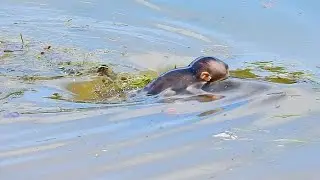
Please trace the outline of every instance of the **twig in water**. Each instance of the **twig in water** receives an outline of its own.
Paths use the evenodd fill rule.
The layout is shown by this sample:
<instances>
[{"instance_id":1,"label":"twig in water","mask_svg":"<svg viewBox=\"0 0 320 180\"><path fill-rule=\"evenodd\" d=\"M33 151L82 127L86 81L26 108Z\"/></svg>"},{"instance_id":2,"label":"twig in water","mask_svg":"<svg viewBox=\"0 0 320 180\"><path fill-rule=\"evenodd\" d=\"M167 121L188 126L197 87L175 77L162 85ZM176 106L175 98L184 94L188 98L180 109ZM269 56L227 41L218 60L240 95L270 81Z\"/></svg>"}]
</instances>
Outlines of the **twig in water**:
<instances>
[{"instance_id":1,"label":"twig in water","mask_svg":"<svg viewBox=\"0 0 320 180\"><path fill-rule=\"evenodd\" d=\"M3 50L3 52L10 53L14 52L15 51L9 50Z\"/></svg>"},{"instance_id":2,"label":"twig in water","mask_svg":"<svg viewBox=\"0 0 320 180\"><path fill-rule=\"evenodd\" d=\"M22 49L24 46L24 42L22 34L20 32L20 36L22 43Z\"/></svg>"}]
</instances>

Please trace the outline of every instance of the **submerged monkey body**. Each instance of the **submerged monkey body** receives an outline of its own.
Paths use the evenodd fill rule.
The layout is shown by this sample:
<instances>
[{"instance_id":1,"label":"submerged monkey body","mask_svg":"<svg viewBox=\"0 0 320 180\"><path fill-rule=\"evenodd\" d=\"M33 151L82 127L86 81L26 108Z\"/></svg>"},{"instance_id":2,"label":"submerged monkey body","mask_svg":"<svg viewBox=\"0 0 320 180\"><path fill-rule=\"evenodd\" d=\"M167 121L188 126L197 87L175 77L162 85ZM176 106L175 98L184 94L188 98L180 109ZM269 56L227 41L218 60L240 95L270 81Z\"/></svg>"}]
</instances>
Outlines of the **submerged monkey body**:
<instances>
[{"instance_id":1,"label":"submerged monkey body","mask_svg":"<svg viewBox=\"0 0 320 180\"><path fill-rule=\"evenodd\" d=\"M199 83L199 81L192 73L190 68L178 68L180 69L175 69L168 72L160 76L152 82L146 86L143 90L148 92L146 93L150 95L155 95L160 93L166 90L178 92L179 91L180 92L187 89L190 86L194 84ZM205 84L203 83L201 82L201 84Z\"/></svg>"},{"instance_id":2,"label":"submerged monkey body","mask_svg":"<svg viewBox=\"0 0 320 180\"><path fill-rule=\"evenodd\" d=\"M190 63L187 67L177 68L169 71L161 75L156 79L143 88L143 91L150 95L156 95L161 93L165 95L174 95L179 93L203 94L208 93L200 89L207 83L218 81L227 78L229 74L228 69L228 65L216 58L212 57L199 57Z\"/></svg>"}]
</instances>

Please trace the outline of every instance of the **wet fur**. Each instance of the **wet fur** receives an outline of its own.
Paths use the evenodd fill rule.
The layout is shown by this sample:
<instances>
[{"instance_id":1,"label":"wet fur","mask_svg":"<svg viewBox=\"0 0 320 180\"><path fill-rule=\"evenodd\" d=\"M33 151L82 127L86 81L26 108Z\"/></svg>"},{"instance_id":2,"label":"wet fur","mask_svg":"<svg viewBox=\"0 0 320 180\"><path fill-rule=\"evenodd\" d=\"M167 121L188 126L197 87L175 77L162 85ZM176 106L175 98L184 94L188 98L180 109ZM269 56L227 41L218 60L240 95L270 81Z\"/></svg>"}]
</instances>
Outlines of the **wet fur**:
<instances>
[{"instance_id":1,"label":"wet fur","mask_svg":"<svg viewBox=\"0 0 320 180\"><path fill-rule=\"evenodd\" d=\"M193 61L186 67L179 68L171 70L163 74L153 81L146 86L142 91L147 92L147 95L155 95L160 93L166 96L174 95L178 93L202 94L206 93L201 89L206 83L214 82L225 78L228 74L228 65L216 58L212 57L199 57ZM205 72L204 71L208 72L213 77L209 82L203 81L200 77L201 72ZM215 66L222 66L226 69L221 70L221 68Z\"/></svg>"}]
</instances>

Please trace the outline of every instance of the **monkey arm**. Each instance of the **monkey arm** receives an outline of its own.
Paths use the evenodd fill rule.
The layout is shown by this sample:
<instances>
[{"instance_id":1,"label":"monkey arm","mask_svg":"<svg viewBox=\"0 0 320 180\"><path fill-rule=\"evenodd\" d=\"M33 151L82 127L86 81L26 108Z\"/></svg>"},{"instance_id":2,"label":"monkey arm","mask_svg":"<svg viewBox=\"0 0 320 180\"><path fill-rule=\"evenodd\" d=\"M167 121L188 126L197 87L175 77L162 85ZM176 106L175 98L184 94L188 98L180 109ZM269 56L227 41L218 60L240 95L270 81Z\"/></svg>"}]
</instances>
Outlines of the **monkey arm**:
<instances>
[{"instance_id":1,"label":"monkey arm","mask_svg":"<svg viewBox=\"0 0 320 180\"><path fill-rule=\"evenodd\" d=\"M199 82L201 83L195 83L191 85L186 88L186 91L192 94L206 94L209 93L203 90L202 89L202 88L205 83L203 82Z\"/></svg>"},{"instance_id":2,"label":"monkey arm","mask_svg":"<svg viewBox=\"0 0 320 180\"><path fill-rule=\"evenodd\" d=\"M165 90L160 94L166 97L171 96L173 96L177 94L177 92L173 90L170 88Z\"/></svg>"},{"instance_id":3,"label":"monkey arm","mask_svg":"<svg viewBox=\"0 0 320 180\"><path fill-rule=\"evenodd\" d=\"M205 90L201 89L204 84L202 84L202 86L198 84L194 84L196 85L192 85L186 88L186 91L192 94L200 96L204 96L214 100L222 99L225 96L216 95L212 94L212 93L204 91Z\"/></svg>"}]
</instances>

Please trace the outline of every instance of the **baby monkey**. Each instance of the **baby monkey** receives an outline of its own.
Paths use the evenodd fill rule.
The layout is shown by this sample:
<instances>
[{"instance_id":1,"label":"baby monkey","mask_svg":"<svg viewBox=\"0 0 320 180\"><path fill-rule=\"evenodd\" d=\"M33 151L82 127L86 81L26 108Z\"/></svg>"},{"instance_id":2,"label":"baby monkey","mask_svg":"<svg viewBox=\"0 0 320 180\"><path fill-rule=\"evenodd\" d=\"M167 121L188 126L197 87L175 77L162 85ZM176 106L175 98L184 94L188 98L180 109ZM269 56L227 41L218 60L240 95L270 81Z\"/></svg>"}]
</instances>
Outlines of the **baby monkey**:
<instances>
[{"instance_id":1,"label":"baby monkey","mask_svg":"<svg viewBox=\"0 0 320 180\"><path fill-rule=\"evenodd\" d=\"M193 61L186 67L174 69L163 74L153 81L146 86L143 90L148 95L154 95L161 94L165 96L170 96L178 94L191 94L202 95L207 96L214 99L220 99L216 96L201 89L207 83L219 81L226 79L229 75L229 68L227 64L220 60L214 57L198 57Z\"/></svg>"}]
</instances>

